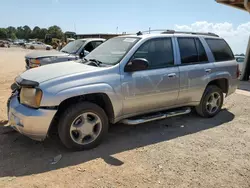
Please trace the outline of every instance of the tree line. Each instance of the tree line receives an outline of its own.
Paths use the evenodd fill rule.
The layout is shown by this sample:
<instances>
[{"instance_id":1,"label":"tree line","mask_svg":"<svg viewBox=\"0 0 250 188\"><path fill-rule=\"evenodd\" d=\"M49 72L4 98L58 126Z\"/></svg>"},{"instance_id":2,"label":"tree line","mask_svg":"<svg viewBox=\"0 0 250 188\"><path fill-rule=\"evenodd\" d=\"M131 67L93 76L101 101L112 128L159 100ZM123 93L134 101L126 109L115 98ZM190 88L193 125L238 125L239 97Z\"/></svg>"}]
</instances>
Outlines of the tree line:
<instances>
[{"instance_id":1,"label":"tree line","mask_svg":"<svg viewBox=\"0 0 250 188\"><path fill-rule=\"evenodd\" d=\"M49 34L54 38L63 39L64 33L63 33L61 28L60 27L55 25L48 28L41 28L37 26L35 26L32 30L29 26L25 25L26 26L22 26L16 27L10 26L6 28L0 28L0 39L13 39L11 40L20 39L27 39L25 40L32 39L45 39L45 37L48 33Z\"/></svg>"}]
</instances>

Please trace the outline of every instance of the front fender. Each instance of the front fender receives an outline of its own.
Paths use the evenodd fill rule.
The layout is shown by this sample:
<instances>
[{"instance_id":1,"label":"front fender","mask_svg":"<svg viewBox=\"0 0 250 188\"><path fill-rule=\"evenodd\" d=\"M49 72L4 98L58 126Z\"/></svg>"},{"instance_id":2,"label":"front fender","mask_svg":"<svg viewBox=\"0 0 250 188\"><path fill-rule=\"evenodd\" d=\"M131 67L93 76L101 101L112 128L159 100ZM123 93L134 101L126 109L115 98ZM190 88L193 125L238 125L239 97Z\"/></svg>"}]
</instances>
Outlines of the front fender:
<instances>
[{"instance_id":1,"label":"front fender","mask_svg":"<svg viewBox=\"0 0 250 188\"><path fill-rule=\"evenodd\" d=\"M62 90L54 95L45 92L42 99L40 107L41 106L49 107L54 106L59 106L61 102L62 102L67 99L74 97L85 95L87 94L102 93L106 94L109 98L113 107L114 112L114 116L117 117L122 114L122 104L121 100L111 86L105 83L101 83L97 84L94 84L75 87Z\"/></svg>"}]
</instances>

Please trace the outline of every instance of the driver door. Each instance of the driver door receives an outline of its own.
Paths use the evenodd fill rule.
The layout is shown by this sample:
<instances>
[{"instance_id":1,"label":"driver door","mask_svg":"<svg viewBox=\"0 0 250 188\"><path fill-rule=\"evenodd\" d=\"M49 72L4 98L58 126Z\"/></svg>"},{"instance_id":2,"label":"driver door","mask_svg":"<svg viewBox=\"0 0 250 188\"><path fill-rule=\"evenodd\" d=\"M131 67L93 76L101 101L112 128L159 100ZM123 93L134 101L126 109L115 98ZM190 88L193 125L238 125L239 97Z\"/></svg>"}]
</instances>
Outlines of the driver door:
<instances>
[{"instance_id":1,"label":"driver door","mask_svg":"<svg viewBox=\"0 0 250 188\"><path fill-rule=\"evenodd\" d=\"M167 108L176 104L179 92L179 70L178 66L175 66L174 58L173 43L172 38L164 38L152 39L143 43L136 52L131 59L139 58L143 58L149 61L149 69L135 72L123 72L121 77L122 81L122 93L124 98L123 107L123 113L124 115L144 113L145 112L151 112Z\"/></svg>"}]
</instances>

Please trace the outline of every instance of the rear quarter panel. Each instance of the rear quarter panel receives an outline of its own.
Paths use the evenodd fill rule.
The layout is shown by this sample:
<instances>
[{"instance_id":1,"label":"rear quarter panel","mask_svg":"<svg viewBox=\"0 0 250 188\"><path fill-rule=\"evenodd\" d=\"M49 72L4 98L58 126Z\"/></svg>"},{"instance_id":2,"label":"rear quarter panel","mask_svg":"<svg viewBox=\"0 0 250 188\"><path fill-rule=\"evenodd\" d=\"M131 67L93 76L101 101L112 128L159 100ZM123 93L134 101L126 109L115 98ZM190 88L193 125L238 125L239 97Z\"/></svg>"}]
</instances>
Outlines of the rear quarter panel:
<instances>
[{"instance_id":1,"label":"rear quarter panel","mask_svg":"<svg viewBox=\"0 0 250 188\"><path fill-rule=\"evenodd\" d=\"M217 79L226 78L228 81L228 91L227 96L233 93L234 93L238 86L237 69L237 64L236 60L230 60L232 61L228 61L216 62L214 64L214 70L210 77L211 82L212 81Z\"/></svg>"}]
</instances>

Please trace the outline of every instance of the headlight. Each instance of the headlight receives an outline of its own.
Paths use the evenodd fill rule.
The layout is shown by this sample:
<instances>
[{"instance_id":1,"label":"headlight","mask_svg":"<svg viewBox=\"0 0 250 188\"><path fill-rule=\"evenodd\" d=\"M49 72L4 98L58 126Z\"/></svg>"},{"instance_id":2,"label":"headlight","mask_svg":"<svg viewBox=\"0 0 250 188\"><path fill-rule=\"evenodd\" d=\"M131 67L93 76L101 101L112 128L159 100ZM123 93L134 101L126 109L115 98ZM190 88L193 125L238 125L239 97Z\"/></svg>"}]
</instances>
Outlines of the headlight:
<instances>
[{"instance_id":1,"label":"headlight","mask_svg":"<svg viewBox=\"0 0 250 188\"><path fill-rule=\"evenodd\" d=\"M42 93L43 94L41 90L37 88L22 88L20 94L20 103L34 108L39 108L42 97Z\"/></svg>"},{"instance_id":2,"label":"headlight","mask_svg":"<svg viewBox=\"0 0 250 188\"><path fill-rule=\"evenodd\" d=\"M38 59L31 59L30 62L30 67L32 68L41 66L40 65L40 60Z\"/></svg>"},{"instance_id":3,"label":"headlight","mask_svg":"<svg viewBox=\"0 0 250 188\"><path fill-rule=\"evenodd\" d=\"M30 62L34 64L40 64L40 60L38 59L31 59Z\"/></svg>"}]
</instances>

